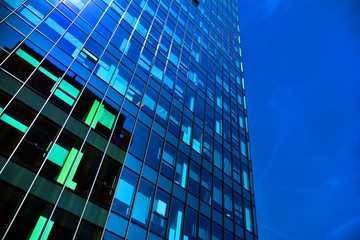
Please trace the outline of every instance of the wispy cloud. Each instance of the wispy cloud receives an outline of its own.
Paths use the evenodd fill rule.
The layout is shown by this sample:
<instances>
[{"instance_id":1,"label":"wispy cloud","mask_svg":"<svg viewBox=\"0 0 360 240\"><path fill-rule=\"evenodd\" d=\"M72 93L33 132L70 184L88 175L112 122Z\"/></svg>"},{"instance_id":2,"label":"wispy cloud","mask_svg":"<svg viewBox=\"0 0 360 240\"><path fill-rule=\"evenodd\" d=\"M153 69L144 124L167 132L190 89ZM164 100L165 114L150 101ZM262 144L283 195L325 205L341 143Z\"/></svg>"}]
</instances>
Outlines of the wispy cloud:
<instances>
[{"instance_id":1,"label":"wispy cloud","mask_svg":"<svg viewBox=\"0 0 360 240\"><path fill-rule=\"evenodd\" d=\"M273 233L273 235L276 235L276 239L281 240L279 239L284 240L294 240L294 239L286 235L282 232L268 225L261 222L259 222L259 225Z\"/></svg>"},{"instance_id":2,"label":"wispy cloud","mask_svg":"<svg viewBox=\"0 0 360 240\"><path fill-rule=\"evenodd\" d=\"M357 217L350 219L342 224L333 231L330 235L331 236L326 237L326 239L343 239L360 240L360 235L359 231L360 227L360 217Z\"/></svg>"},{"instance_id":3,"label":"wispy cloud","mask_svg":"<svg viewBox=\"0 0 360 240\"><path fill-rule=\"evenodd\" d=\"M279 11L287 11L291 8L293 4L292 1L286 0L288 1L280 0L263 0L263 14L265 14L266 15L262 17L266 17L269 16L269 15Z\"/></svg>"},{"instance_id":4,"label":"wispy cloud","mask_svg":"<svg viewBox=\"0 0 360 240\"><path fill-rule=\"evenodd\" d=\"M266 0L266 3L268 10L274 10L278 5L281 0Z\"/></svg>"}]
</instances>

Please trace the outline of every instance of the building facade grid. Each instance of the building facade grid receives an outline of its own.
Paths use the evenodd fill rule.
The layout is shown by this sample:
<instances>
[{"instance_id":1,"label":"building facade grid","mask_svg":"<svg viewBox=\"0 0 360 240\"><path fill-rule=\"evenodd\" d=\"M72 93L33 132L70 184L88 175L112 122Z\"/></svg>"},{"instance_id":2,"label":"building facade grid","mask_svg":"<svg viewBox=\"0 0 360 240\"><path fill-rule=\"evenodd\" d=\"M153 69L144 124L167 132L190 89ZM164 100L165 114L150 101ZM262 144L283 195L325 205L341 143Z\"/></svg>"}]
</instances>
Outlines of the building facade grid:
<instances>
[{"instance_id":1,"label":"building facade grid","mask_svg":"<svg viewBox=\"0 0 360 240\"><path fill-rule=\"evenodd\" d=\"M233 0L171 0L167 1L147 0L75 0L23 1L1 0L0 5L0 143L0 154L1 220L0 235L5 239L69 239L257 239L257 234L244 83L237 13L237 2Z\"/></svg>"}]
</instances>

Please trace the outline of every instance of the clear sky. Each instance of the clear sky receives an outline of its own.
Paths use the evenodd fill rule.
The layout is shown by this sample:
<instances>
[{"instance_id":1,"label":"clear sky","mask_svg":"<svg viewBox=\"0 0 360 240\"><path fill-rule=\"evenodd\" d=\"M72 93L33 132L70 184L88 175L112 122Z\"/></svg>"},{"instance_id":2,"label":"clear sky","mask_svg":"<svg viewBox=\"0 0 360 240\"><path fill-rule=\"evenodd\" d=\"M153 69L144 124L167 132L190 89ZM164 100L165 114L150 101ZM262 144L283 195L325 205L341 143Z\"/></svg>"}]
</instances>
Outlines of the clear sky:
<instances>
[{"instance_id":1,"label":"clear sky","mask_svg":"<svg viewBox=\"0 0 360 240\"><path fill-rule=\"evenodd\" d=\"M260 240L360 240L360 0L239 0L240 27L246 86L257 211Z\"/></svg>"}]
</instances>

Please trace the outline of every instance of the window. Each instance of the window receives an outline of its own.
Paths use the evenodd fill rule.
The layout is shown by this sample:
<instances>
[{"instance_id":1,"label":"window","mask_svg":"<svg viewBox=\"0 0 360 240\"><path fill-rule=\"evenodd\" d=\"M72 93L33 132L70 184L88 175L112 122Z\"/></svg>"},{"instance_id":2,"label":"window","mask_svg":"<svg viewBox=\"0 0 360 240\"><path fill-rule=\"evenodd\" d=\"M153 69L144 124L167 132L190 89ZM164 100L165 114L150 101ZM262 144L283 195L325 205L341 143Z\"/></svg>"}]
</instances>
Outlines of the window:
<instances>
[{"instance_id":1,"label":"window","mask_svg":"<svg viewBox=\"0 0 360 240\"><path fill-rule=\"evenodd\" d=\"M232 219L233 217L233 200L232 202L233 197L231 188L224 184L224 212L225 216Z\"/></svg>"},{"instance_id":2,"label":"window","mask_svg":"<svg viewBox=\"0 0 360 240\"><path fill-rule=\"evenodd\" d=\"M235 223L241 226L243 226L243 222L242 209L243 209L241 196L239 194L235 193L234 194L234 200L233 198L234 206L234 217Z\"/></svg>"},{"instance_id":3,"label":"window","mask_svg":"<svg viewBox=\"0 0 360 240\"><path fill-rule=\"evenodd\" d=\"M116 69L114 79L111 84L113 87L115 89L124 96L127 89L132 76L132 72L122 63L121 63L117 70ZM127 97L131 102L132 100L132 98L127 96Z\"/></svg>"},{"instance_id":4,"label":"window","mask_svg":"<svg viewBox=\"0 0 360 240\"><path fill-rule=\"evenodd\" d=\"M183 81L178 78L176 82L175 91L175 98L181 102L182 104L184 101L185 91L185 87L186 87Z\"/></svg>"},{"instance_id":5,"label":"window","mask_svg":"<svg viewBox=\"0 0 360 240\"><path fill-rule=\"evenodd\" d=\"M197 214L193 209L188 206L187 206L186 210L186 214L184 224L184 239L192 240L196 240L197 230L197 218L198 218Z\"/></svg>"},{"instance_id":6,"label":"window","mask_svg":"<svg viewBox=\"0 0 360 240\"><path fill-rule=\"evenodd\" d=\"M15 159L20 162L34 169L38 169L43 161L44 161L44 157L48 149L47 148L54 139L59 127L54 124L49 120L40 116L35 122L22 142L19 147L15 154L16 158Z\"/></svg>"},{"instance_id":7,"label":"window","mask_svg":"<svg viewBox=\"0 0 360 240\"><path fill-rule=\"evenodd\" d=\"M196 125L194 125L193 137L192 142L192 148L197 152L201 154L202 152L202 148L203 142L202 144L203 138L203 136L202 129Z\"/></svg>"},{"instance_id":8,"label":"window","mask_svg":"<svg viewBox=\"0 0 360 240\"><path fill-rule=\"evenodd\" d=\"M146 147L149 134L149 128L140 122L137 122L136 127L134 132L134 136L132 140L131 146L129 152L133 154L139 158L139 159L143 159Z\"/></svg>"},{"instance_id":9,"label":"window","mask_svg":"<svg viewBox=\"0 0 360 240\"><path fill-rule=\"evenodd\" d=\"M203 169L202 173L201 190L201 199L208 204L211 205L212 196L212 174L207 171Z\"/></svg>"},{"instance_id":10,"label":"window","mask_svg":"<svg viewBox=\"0 0 360 240\"><path fill-rule=\"evenodd\" d=\"M188 165L188 158L184 153L180 152L179 152L177 160L176 167L175 182L181 186L185 188L186 186L187 177Z\"/></svg>"},{"instance_id":11,"label":"window","mask_svg":"<svg viewBox=\"0 0 360 240\"><path fill-rule=\"evenodd\" d=\"M172 71L168 70L167 69L164 79L164 87L166 87L171 90L172 89L173 89L174 84L174 80L176 79L175 75Z\"/></svg>"},{"instance_id":12,"label":"window","mask_svg":"<svg viewBox=\"0 0 360 240\"><path fill-rule=\"evenodd\" d=\"M170 196L166 193L160 189L158 189L156 195L155 201L154 201L152 217L151 224L151 231L152 231L163 236L165 235L166 226L169 209L168 203L170 202Z\"/></svg>"},{"instance_id":13,"label":"window","mask_svg":"<svg viewBox=\"0 0 360 240\"><path fill-rule=\"evenodd\" d=\"M225 150L224 151L224 173L228 175L229 176L233 175L231 174L232 170L231 161L231 155L229 151Z\"/></svg>"},{"instance_id":14,"label":"window","mask_svg":"<svg viewBox=\"0 0 360 240\"><path fill-rule=\"evenodd\" d=\"M120 25L113 36L112 40L111 38L111 43L118 49L126 54L130 46L130 44L128 41L130 37L130 35L125 29L127 24L125 21L121 21Z\"/></svg>"},{"instance_id":15,"label":"window","mask_svg":"<svg viewBox=\"0 0 360 240\"><path fill-rule=\"evenodd\" d=\"M246 158L247 156L247 145L243 136L244 135L240 135L240 142L241 154L245 156Z\"/></svg>"},{"instance_id":16,"label":"window","mask_svg":"<svg viewBox=\"0 0 360 240\"><path fill-rule=\"evenodd\" d=\"M121 236L124 236L126 231L127 224L128 224L127 220L113 212L111 212L109 218L108 223L107 221L106 229L111 231ZM119 239L118 236L114 236L107 231L105 231L104 238L104 239L108 240L109 239Z\"/></svg>"},{"instance_id":17,"label":"window","mask_svg":"<svg viewBox=\"0 0 360 240\"><path fill-rule=\"evenodd\" d=\"M215 140L214 149L214 161L213 161L216 167L218 167L221 171L222 169L223 158L222 155L222 148L221 144L220 144L216 141Z\"/></svg>"},{"instance_id":18,"label":"window","mask_svg":"<svg viewBox=\"0 0 360 240\"><path fill-rule=\"evenodd\" d=\"M95 73L103 80L107 83L109 83L112 78L113 78L116 71L116 67L118 62L118 60L114 57L107 51L105 51L98 64L95 69Z\"/></svg>"},{"instance_id":19,"label":"window","mask_svg":"<svg viewBox=\"0 0 360 240\"><path fill-rule=\"evenodd\" d=\"M238 182L239 184L241 180L240 179L240 162L238 158L234 157L233 158L233 177L234 181Z\"/></svg>"},{"instance_id":20,"label":"window","mask_svg":"<svg viewBox=\"0 0 360 240\"><path fill-rule=\"evenodd\" d=\"M148 223L151 206L153 195L154 190L154 186L150 183L144 179L142 179L140 185L139 189L136 195L136 199L135 200L133 209L132 218L141 223L146 225Z\"/></svg>"},{"instance_id":21,"label":"window","mask_svg":"<svg viewBox=\"0 0 360 240\"><path fill-rule=\"evenodd\" d=\"M169 126L169 131L171 132L176 136L178 136L180 131L180 129L181 113L176 107L172 107L171 110Z\"/></svg>"},{"instance_id":22,"label":"window","mask_svg":"<svg viewBox=\"0 0 360 240\"><path fill-rule=\"evenodd\" d=\"M199 96L201 95L197 95L196 100L196 114L200 119L204 119L204 115L205 111L204 112L205 104L205 103L202 97Z\"/></svg>"},{"instance_id":23,"label":"window","mask_svg":"<svg viewBox=\"0 0 360 240\"><path fill-rule=\"evenodd\" d=\"M223 130L222 121L222 116L218 113L216 111L215 118L215 129L216 133L219 133L217 134L222 135L222 128Z\"/></svg>"},{"instance_id":24,"label":"window","mask_svg":"<svg viewBox=\"0 0 360 240\"><path fill-rule=\"evenodd\" d=\"M134 173L126 168L125 168L121 174L121 178L119 182L116 190L114 202L113 207L113 211L114 211L121 214L125 216L129 216L130 214L130 208L131 208L134 197L137 184L138 178L135 173Z\"/></svg>"},{"instance_id":25,"label":"window","mask_svg":"<svg viewBox=\"0 0 360 240\"><path fill-rule=\"evenodd\" d=\"M243 164L243 169L242 173L243 179L243 186L246 190L250 191L249 178L248 174L248 170Z\"/></svg>"},{"instance_id":26,"label":"window","mask_svg":"<svg viewBox=\"0 0 360 240\"><path fill-rule=\"evenodd\" d=\"M245 207L245 224L246 230L250 231L251 233L252 231L252 218L251 209L247 207Z\"/></svg>"},{"instance_id":27,"label":"window","mask_svg":"<svg viewBox=\"0 0 360 240\"><path fill-rule=\"evenodd\" d=\"M214 206L218 211L222 212L222 204L223 206L222 200L223 192L222 188L222 184L220 180L218 180L215 176L214 180L213 191L213 202Z\"/></svg>"},{"instance_id":28,"label":"window","mask_svg":"<svg viewBox=\"0 0 360 240\"><path fill-rule=\"evenodd\" d=\"M0 149L1 153L8 157L16 147L19 141L28 128L36 114L33 110L27 107L23 104L16 100L14 100L2 114L0 117L0 127L1 131L0 138ZM17 161L21 161L28 166L33 167L39 162L40 164L43 160L42 156L44 149L38 148L34 146L32 147L39 150L34 152L25 150L18 154ZM47 140L50 141L55 133L54 132L53 126L44 125L44 131L39 131L39 135L44 134L41 144L45 143L48 144ZM0 92L0 112L3 111L3 107L7 104L10 99L9 95L1 91ZM32 142L26 140L29 138L29 133L20 148L17 152L25 145L31 148ZM33 125L32 129L41 128L39 124L40 120ZM35 154L30 158L29 154ZM31 136L35 136L32 133ZM32 161L28 161L31 159Z\"/></svg>"},{"instance_id":29,"label":"window","mask_svg":"<svg viewBox=\"0 0 360 240\"><path fill-rule=\"evenodd\" d=\"M117 181L121 167L118 163L106 156L101 166L100 171L97 177L90 199L100 204L104 207L109 208L114 195L115 190L117 183Z\"/></svg>"},{"instance_id":30,"label":"window","mask_svg":"<svg viewBox=\"0 0 360 240\"><path fill-rule=\"evenodd\" d=\"M193 161L191 161L189 176L189 182L188 187L189 191L195 195L195 196L199 196L200 177L201 167Z\"/></svg>"},{"instance_id":31,"label":"window","mask_svg":"<svg viewBox=\"0 0 360 240\"><path fill-rule=\"evenodd\" d=\"M214 222L212 222L212 238L210 239L215 240L219 240L223 239L222 234L222 227L221 227L217 224Z\"/></svg>"},{"instance_id":32,"label":"window","mask_svg":"<svg viewBox=\"0 0 360 240\"><path fill-rule=\"evenodd\" d=\"M195 101L195 92L188 87L187 90L187 94L185 100L185 106L189 108L192 111L194 111Z\"/></svg>"},{"instance_id":33,"label":"window","mask_svg":"<svg viewBox=\"0 0 360 240\"><path fill-rule=\"evenodd\" d=\"M155 111L156 104L158 96L158 93L153 89L149 87L148 87L145 94L143 99L141 105L142 110L149 114L151 116L153 116Z\"/></svg>"},{"instance_id":34,"label":"window","mask_svg":"<svg viewBox=\"0 0 360 240\"><path fill-rule=\"evenodd\" d=\"M162 82L162 80L164 73L164 67L162 63L159 61L157 59L151 70L151 74L152 78L158 81L158 82Z\"/></svg>"},{"instance_id":35,"label":"window","mask_svg":"<svg viewBox=\"0 0 360 240\"><path fill-rule=\"evenodd\" d=\"M109 129L112 129L115 119L115 115L106 110L103 104L102 104L97 100L95 99L85 120L86 125L91 125L94 129L97 125L99 123Z\"/></svg>"},{"instance_id":36,"label":"window","mask_svg":"<svg viewBox=\"0 0 360 240\"><path fill-rule=\"evenodd\" d=\"M157 170L159 167L160 160L163 147L163 138L158 135L157 133L153 132L152 131L150 139L147 153L145 162Z\"/></svg>"},{"instance_id":37,"label":"window","mask_svg":"<svg viewBox=\"0 0 360 240\"><path fill-rule=\"evenodd\" d=\"M209 219L205 217L202 215L200 215L199 228L199 239L206 240L210 240L210 223Z\"/></svg>"},{"instance_id":38,"label":"window","mask_svg":"<svg viewBox=\"0 0 360 240\"><path fill-rule=\"evenodd\" d=\"M165 148L163 152L162 158L161 173L171 179L173 178L175 161L176 157L176 149L173 145L168 142L166 142Z\"/></svg>"},{"instance_id":39,"label":"window","mask_svg":"<svg viewBox=\"0 0 360 240\"><path fill-rule=\"evenodd\" d=\"M182 203L174 198L173 199L171 207L171 211L169 220L169 224L168 239L177 240L183 239L182 238L181 234L183 223L182 225L183 218L184 212L183 214L183 209L184 207Z\"/></svg>"},{"instance_id":40,"label":"window","mask_svg":"<svg viewBox=\"0 0 360 240\"><path fill-rule=\"evenodd\" d=\"M125 150L129 147L132 134L132 130L134 122L134 117L133 117L125 111L122 111L116 124L114 132L111 139L111 142L123 149Z\"/></svg>"},{"instance_id":41,"label":"window","mask_svg":"<svg viewBox=\"0 0 360 240\"><path fill-rule=\"evenodd\" d=\"M168 117L169 114L168 109L170 109L170 103L162 96L160 96L160 98L159 102L157 106L156 113L156 119L164 126L166 126L167 121Z\"/></svg>"},{"instance_id":42,"label":"window","mask_svg":"<svg viewBox=\"0 0 360 240\"><path fill-rule=\"evenodd\" d=\"M23 205L7 235L8 239L28 239L30 236L37 237L40 231L44 230L43 234L44 232L43 238L46 239L44 235L48 235L48 239L66 239L74 234L78 221L78 217L74 215L59 208L56 209L51 219L49 219L49 214L53 206L31 195L29 195ZM93 235L98 236L95 232L99 233L96 227L92 229L94 230ZM44 229L45 225L48 220L48 226Z\"/></svg>"},{"instance_id":43,"label":"window","mask_svg":"<svg viewBox=\"0 0 360 240\"><path fill-rule=\"evenodd\" d=\"M188 118L184 116L183 118L181 130L181 138L186 144L190 145L191 133L191 122Z\"/></svg>"}]
</instances>

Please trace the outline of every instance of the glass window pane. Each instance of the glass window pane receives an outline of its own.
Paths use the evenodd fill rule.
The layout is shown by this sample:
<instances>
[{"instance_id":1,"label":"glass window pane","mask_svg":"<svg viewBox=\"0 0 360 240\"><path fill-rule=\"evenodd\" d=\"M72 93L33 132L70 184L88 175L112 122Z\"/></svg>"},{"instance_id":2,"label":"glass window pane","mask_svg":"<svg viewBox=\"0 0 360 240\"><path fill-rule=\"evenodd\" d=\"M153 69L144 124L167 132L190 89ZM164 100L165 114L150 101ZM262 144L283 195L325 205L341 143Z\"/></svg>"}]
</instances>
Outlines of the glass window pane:
<instances>
[{"instance_id":1,"label":"glass window pane","mask_svg":"<svg viewBox=\"0 0 360 240\"><path fill-rule=\"evenodd\" d=\"M202 215L200 216L199 229L199 238L205 240L210 240L210 223L209 219Z\"/></svg>"},{"instance_id":2,"label":"glass window pane","mask_svg":"<svg viewBox=\"0 0 360 240\"><path fill-rule=\"evenodd\" d=\"M143 179L142 178L140 185L138 192L137 192L132 215L132 218L143 224L147 224L149 219L149 215L154 191L154 185Z\"/></svg>"},{"instance_id":3,"label":"glass window pane","mask_svg":"<svg viewBox=\"0 0 360 240\"><path fill-rule=\"evenodd\" d=\"M169 239L178 240L182 239L181 233L183 224L182 225L183 217L183 209L184 207L182 203L174 198L173 199L171 207L171 212L169 222L168 240Z\"/></svg>"},{"instance_id":4,"label":"glass window pane","mask_svg":"<svg viewBox=\"0 0 360 240\"><path fill-rule=\"evenodd\" d=\"M149 148L148 146L149 151L147 151L146 158L146 163L153 167L153 168L158 169L162 151L163 147L163 138L154 132L152 132L151 135L149 143Z\"/></svg>"},{"instance_id":5,"label":"glass window pane","mask_svg":"<svg viewBox=\"0 0 360 240\"><path fill-rule=\"evenodd\" d=\"M134 134L132 141L131 146L129 151L136 156L141 159L143 159L146 147L149 134L149 130L145 125L140 122L138 122L135 129Z\"/></svg>"},{"instance_id":6,"label":"glass window pane","mask_svg":"<svg viewBox=\"0 0 360 240\"><path fill-rule=\"evenodd\" d=\"M175 182L181 186L185 188L186 186L187 175L188 169L188 162L189 158L184 154L185 153L179 152L177 160L176 169Z\"/></svg>"},{"instance_id":7,"label":"glass window pane","mask_svg":"<svg viewBox=\"0 0 360 240\"><path fill-rule=\"evenodd\" d=\"M135 173L125 168L121 174L121 178L119 182L116 190L115 197L113 205L113 210L126 216L129 216L130 212L130 207L131 207L135 192L135 188L137 184L138 178Z\"/></svg>"},{"instance_id":8,"label":"glass window pane","mask_svg":"<svg viewBox=\"0 0 360 240\"><path fill-rule=\"evenodd\" d=\"M189 207L187 207L186 210L186 216L184 226L184 239L193 240L197 239L196 238L197 232L198 216L196 211Z\"/></svg>"},{"instance_id":9,"label":"glass window pane","mask_svg":"<svg viewBox=\"0 0 360 240\"><path fill-rule=\"evenodd\" d=\"M155 232L163 236L164 236L165 232L166 229L165 229L167 221L167 217L169 210L169 206L170 198L169 194L166 193L160 189L158 189L156 195L155 201L154 201L152 218L151 225L151 231Z\"/></svg>"},{"instance_id":10,"label":"glass window pane","mask_svg":"<svg viewBox=\"0 0 360 240\"><path fill-rule=\"evenodd\" d=\"M199 196L200 177L200 166L193 161L191 161L189 176L189 182L188 187L190 192L197 196Z\"/></svg>"}]
</instances>

